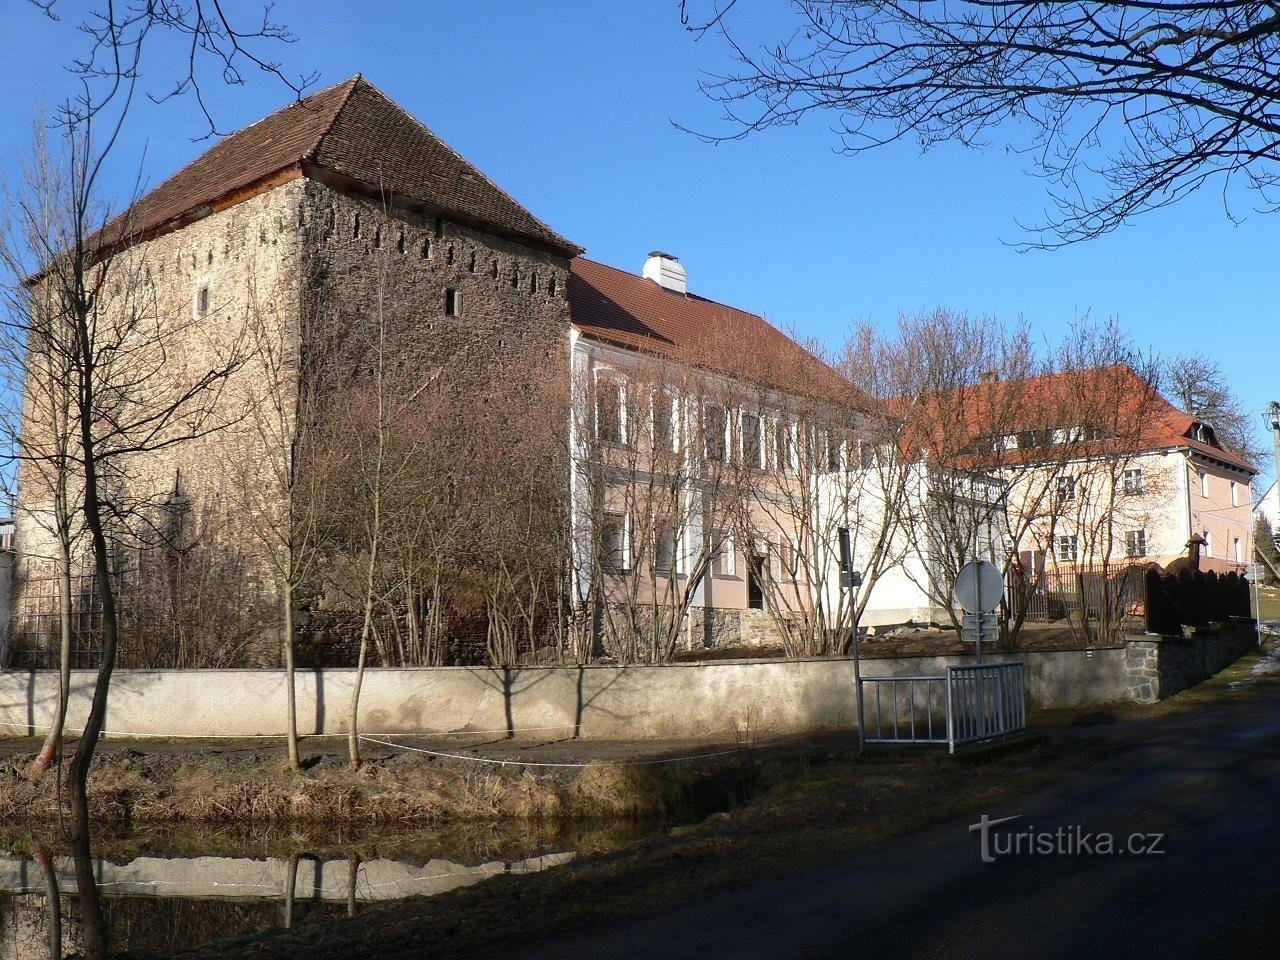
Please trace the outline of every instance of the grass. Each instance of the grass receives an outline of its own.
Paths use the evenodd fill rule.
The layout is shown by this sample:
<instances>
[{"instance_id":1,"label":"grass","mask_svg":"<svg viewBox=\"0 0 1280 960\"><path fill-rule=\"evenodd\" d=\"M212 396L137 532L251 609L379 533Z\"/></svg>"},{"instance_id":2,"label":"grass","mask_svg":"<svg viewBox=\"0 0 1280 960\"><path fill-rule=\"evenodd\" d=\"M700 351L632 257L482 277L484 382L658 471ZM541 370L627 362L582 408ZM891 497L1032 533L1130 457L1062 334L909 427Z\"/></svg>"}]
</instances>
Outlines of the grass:
<instances>
[{"instance_id":1,"label":"grass","mask_svg":"<svg viewBox=\"0 0 1280 960\"><path fill-rule=\"evenodd\" d=\"M96 758L89 777L90 815L97 824L233 823L252 824L369 825L388 824L424 826L463 821L633 820L675 815L693 790L714 775L696 775L674 766L629 767L594 762L581 769L535 773L521 767L486 768L464 762L441 761L410 754L366 762L360 770L353 770L340 758L330 758L304 772L290 772L276 755L126 751ZM18 754L0 761L0 823L42 824L56 820L55 773L31 783L22 776L31 756Z\"/></svg>"},{"instance_id":2,"label":"grass","mask_svg":"<svg viewBox=\"0 0 1280 960\"><path fill-rule=\"evenodd\" d=\"M1256 617L1261 620L1280 620L1280 587L1270 586L1259 586L1257 592L1257 602L1253 604L1253 610Z\"/></svg>"}]
</instances>

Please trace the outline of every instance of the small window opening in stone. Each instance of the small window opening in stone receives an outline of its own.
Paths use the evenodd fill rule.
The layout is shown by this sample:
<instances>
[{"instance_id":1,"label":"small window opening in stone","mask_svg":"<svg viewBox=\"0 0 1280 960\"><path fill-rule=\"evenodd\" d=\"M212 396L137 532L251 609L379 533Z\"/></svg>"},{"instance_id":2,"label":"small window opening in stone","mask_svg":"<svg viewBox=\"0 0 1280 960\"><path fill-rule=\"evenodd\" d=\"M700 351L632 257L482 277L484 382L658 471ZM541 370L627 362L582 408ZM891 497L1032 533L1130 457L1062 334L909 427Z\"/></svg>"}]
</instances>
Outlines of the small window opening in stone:
<instances>
[{"instance_id":1,"label":"small window opening in stone","mask_svg":"<svg viewBox=\"0 0 1280 960\"><path fill-rule=\"evenodd\" d=\"M538 279L536 271L531 274L529 289L530 294L536 294L538 289Z\"/></svg>"},{"instance_id":2,"label":"small window opening in stone","mask_svg":"<svg viewBox=\"0 0 1280 960\"><path fill-rule=\"evenodd\" d=\"M381 227L375 228L375 233L373 241L373 245L374 249L379 249L381 246Z\"/></svg>"},{"instance_id":3,"label":"small window opening in stone","mask_svg":"<svg viewBox=\"0 0 1280 960\"><path fill-rule=\"evenodd\" d=\"M191 265L193 269L197 266L197 254L193 251L191 255Z\"/></svg>"},{"instance_id":4,"label":"small window opening in stone","mask_svg":"<svg viewBox=\"0 0 1280 960\"><path fill-rule=\"evenodd\" d=\"M209 284L203 284L198 290L196 296L196 316L201 319L207 315L209 306Z\"/></svg>"},{"instance_id":5,"label":"small window opening in stone","mask_svg":"<svg viewBox=\"0 0 1280 960\"><path fill-rule=\"evenodd\" d=\"M357 211L354 218L353 229L353 233L352 235L353 239L359 239L361 235L361 220L360 215Z\"/></svg>"},{"instance_id":6,"label":"small window opening in stone","mask_svg":"<svg viewBox=\"0 0 1280 960\"><path fill-rule=\"evenodd\" d=\"M499 275L499 264L496 258L492 260L490 268L490 274L493 279L497 279Z\"/></svg>"},{"instance_id":7,"label":"small window opening in stone","mask_svg":"<svg viewBox=\"0 0 1280 960\"><path fill-rule=\"evenodd\" d=\"M328 233L332 233L336 226L336 211L334 207L330 206L327 213L326 229Z\"/></svg>"},{"instance_id":8,"label":"small window opening in stone","mask_svg":"<svg viewBox=\"0 0 1280 960\"><path fill-rule=\"evenodd\" d=\"M397 245L397 249L398 253L403 254L405 251L405 236L403 231L401 231L398 236Z\"/></svg>"},{"instance_id":9,"label":"small window opening in stone","mask_svg":"<svg viewBox=\"0 0 1280 960\"><path fill-rule=\"evenodd\" d=\"M519 284L519 272L518 265L513 265L511 277L511 286L514 288L518 288Z\"/></svg>"},{"instance_id":10,"label":"small window opening in stone","mask_svg":"<svg viewBox=\"0 0 1280 960\"><path fill-rule=\"evenodd\" d=\"M214 257L212 249L207 252L207 256L206 260L207 264L212 264Z\"/></svg>"},{"instance_id":11,"label":"small window opening in stone","mask_svg":"<svg viewBox=\"0 0 1280 960\"><path fill-rule=\"evenodd\" d=\"M425 260L431 258L431 242L430 238L424 238L421 250L421 258Z\"/></svg>"},{"instance_id":12,"label":"small window opening in stone","mask_svg":"<svg viewBox=\"0 0 1280 960\"><path fill-rule=\"evenodd\" d=\"M448 245L446 253L446 263L449 265L453 265L455 258L455 250L453 245Z\"/></svg>"},{"instance_id":13,"label":"small window opening in stone","mask_svg":"<svg viewBox=\"0 0 1280 960\"><path fill-rule=\"evenodd\" d=\"M435 219L435 235L437 239L442 238L444 233L444 221L440 218Z\"/></svg>"},{"instance_id":14,"label":"small window opening in stone","mask_svg":"<svg viewBox=\"0 0 1280 960\"><path fill-rule=\"evenodd\" d=\"M557 280L554 275L549 279L548 286L548 292L550 296L555 297L557 292Z\"/></svg>"},{"instance_id":15,"label":"small window opening in stone","mask_svg":"<svg viewBox=\"0 0 1280 960\"><path fill-rule=\"evenodd\" d=\"M475 273L477 264L477 259L476 254L474 251L470 254L468 266L468 271L471 273Z\"/></svg>"},{"instance_id":16,"label":"small window opening in stone","mask_svg":"<svg viewBox=\"0 0 1280 960\"><path fill-rule=\"evenodd\" d=\"M461 311L461 297L457 290L448 287L445 291L445 312L446 316L459 316Z\"/></svg>"}]
</instances>

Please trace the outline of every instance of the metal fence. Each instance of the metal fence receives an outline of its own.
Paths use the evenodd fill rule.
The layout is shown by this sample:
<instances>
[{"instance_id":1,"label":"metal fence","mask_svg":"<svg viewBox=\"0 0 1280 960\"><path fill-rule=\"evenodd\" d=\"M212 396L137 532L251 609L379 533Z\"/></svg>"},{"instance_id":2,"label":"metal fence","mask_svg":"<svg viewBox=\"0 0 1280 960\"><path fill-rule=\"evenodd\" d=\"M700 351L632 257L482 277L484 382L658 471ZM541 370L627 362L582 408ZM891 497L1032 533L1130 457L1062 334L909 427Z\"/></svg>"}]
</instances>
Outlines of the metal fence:
<instances>
[{"instance_id":1,"label":"metal fence","mask_svg":"<svg viewBox=\"0 0 1280 960\"><path fill-rule=\"evenodd\" d=\"M926 676L863 678L864 726L864 741L870 743L949 743L949 686L945 677Z\"/></svg>"},{"instance_id":2,"label":"metal fence","mask_svg":"<svg viewBox=\"0 0 1280 960\"><path fill-rule=\"evenodd\" d=\"M19 601L10 620L5 667L50 669L59 667L61 620L59 608L61 586L58 578L49 574L44 565L27 562L12 582ZM92 669L100 665L102 609L97 576L78 574L71 577L70 666L74 669Z\"/></svg>"},{"instance_id":3,"label":"metal fence","mask_svg":"<svg viewBox=\"0 0 1280 960\"><path fill-rule=\"evenodd\" d=\"M978 664L948 667L946 679L951 716L950 745L952 750L958 745L1005 736L1026 728L1025 695L1025 669L1022 660L998 664Z\"/></svg>"},{"instance_id":4,"label":"metal fence","mask_svg":"<svg viewBox=\"0 0 1280 960\"><path fill-rule=\"evenodd\" d=\"M1118 563L1049 567L1033 571L1016 568L1011 571L1006 599L1008 609L1014 617L1023 609L1027 621L1051 621L1074 617L1102 618L1116 620L1137 610L1144 600L1143 572L1149 563L1123 561Z\"/></svg>"},{"instance_id":5,"label":"metal fence","mask_svg":"<svg viewBox=\"0 0 1280 960\"><path fill-rule=\"evenodd\" d=\"M864 742L871 744L946 744L951 753L960 745L1007 736L1026 727L1025 690L1025 666L1021 660L1001 663L948 666L944 676L871 677L862 679L863 714L861 718Z\"/></svg>"}]
</instances>

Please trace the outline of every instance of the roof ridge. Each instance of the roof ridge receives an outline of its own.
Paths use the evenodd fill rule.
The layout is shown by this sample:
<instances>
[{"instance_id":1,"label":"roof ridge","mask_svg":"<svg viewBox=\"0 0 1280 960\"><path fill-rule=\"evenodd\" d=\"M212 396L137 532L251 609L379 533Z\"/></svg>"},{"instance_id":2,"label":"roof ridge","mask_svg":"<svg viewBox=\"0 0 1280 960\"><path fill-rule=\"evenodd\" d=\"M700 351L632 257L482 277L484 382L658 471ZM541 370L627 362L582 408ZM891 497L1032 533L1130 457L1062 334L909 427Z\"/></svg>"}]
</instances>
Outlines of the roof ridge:
<instances>
[{"instance_id":1,"label":"roof ridge","mask_svg":"<svg viewBox=\"0 0 1280 960\"><path fill-rule=\"evenodd\" d=\"M769 321L763 314L716 300L697 293L687 292L685 296L686 300L692 300L716 307L733 311L759 319L767 323L779 332L783 332ZM574 258L594 264L635 279L646 280L641 274L580 254Z\"/></svg>"},{"instance_id":2,"label":"roof ridge","mask_svg":"<svg viewBox=\"0 0 1280 960\"><path fill-rule=\"evenodd\" d=\"M313 97L346 84L347 88L333 110L328 121L312 143L301 155L301 159L311 160L319 150L325 139L332 132L337 120L350 102L353 92L360 83L365 83L372 87L364 78L362 73L358 73L353 76L316 92Z\"/></svg>"},{"instance_id":3,"label":"roof ridge","mask_svg":"<svg viewBox=\"0 0 1280 960\"><path fill-rule=\"evenodd\" d=\"M446 140L439 135L417 116L402 106L361 74L356 74L352 88L341 107L335 115L335 122L345 108L354 89L361 84L376 95L394 110L403 115L439 144L456 159L464 169L477 175L495 191L523 212L527 217L553 237L558 237L575 249L582 250L537 216L512 194L498 184L478 166L460 153Z\"/></svg>"}]
</instances>

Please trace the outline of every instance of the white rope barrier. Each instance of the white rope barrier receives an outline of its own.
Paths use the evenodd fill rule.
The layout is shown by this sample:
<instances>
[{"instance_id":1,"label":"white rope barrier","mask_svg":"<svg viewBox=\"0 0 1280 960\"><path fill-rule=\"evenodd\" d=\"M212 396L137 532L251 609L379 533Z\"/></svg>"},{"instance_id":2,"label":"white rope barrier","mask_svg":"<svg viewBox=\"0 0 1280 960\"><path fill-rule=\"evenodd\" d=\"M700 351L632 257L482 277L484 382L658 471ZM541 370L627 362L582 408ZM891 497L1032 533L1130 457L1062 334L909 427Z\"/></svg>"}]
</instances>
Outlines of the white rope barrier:
<instances>
[{"instance_id":1,"label":"white rope barrier","mask_svg":"<svg viewBox=\"0 0 1280 960\"><path fill-rule=\"evenodd\" d=\"M592 764L589 762L557 762L503 759L483 757L425 749L378 739L370 736L360 735L361 740L390 747L444 758L500 765L575 768L584 768ZM617 766L631 766L654 765L689 761L741 753L740 749L736 748L693 755L643 760L618 760L602 761Z\"/></svg>"}]
</instances>

